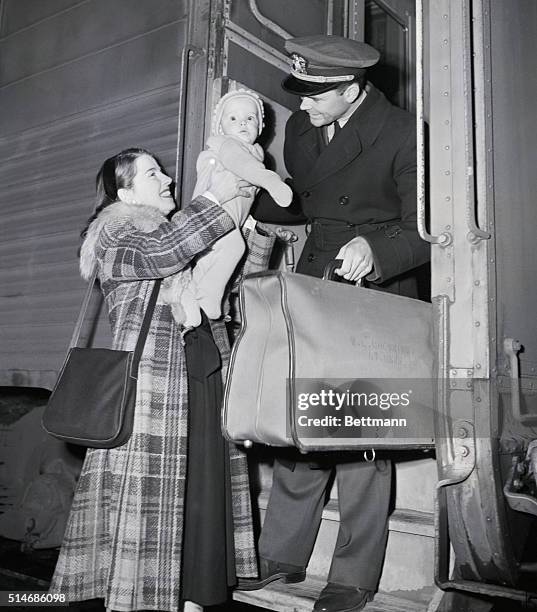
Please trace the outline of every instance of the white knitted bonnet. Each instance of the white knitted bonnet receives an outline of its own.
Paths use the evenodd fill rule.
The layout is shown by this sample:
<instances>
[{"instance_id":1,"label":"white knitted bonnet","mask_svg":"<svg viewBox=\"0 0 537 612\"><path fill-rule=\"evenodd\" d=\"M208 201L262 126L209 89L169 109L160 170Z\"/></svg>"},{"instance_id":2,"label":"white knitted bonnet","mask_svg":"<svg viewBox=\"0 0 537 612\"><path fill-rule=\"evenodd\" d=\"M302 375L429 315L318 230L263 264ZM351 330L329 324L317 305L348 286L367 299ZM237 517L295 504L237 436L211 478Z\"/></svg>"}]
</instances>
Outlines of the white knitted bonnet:
<instances>
[{"instance_id":1,"label":"white knitted bonnet","mask_svg":"<svg viewBox=\"0 0 537 612\"><path fill-rule=\"evenodd\" d=\"M256 106L258 118L258 135L260 134L264 126L264 111L263 104L259 96L253 91L241 88L237 90L228 92L220 98L214 110L211 134L216 135L222 134L220 127L222 117L226 103L231 99L240 98L247 98L253 100Z\"/></svg>"}]
</instances>

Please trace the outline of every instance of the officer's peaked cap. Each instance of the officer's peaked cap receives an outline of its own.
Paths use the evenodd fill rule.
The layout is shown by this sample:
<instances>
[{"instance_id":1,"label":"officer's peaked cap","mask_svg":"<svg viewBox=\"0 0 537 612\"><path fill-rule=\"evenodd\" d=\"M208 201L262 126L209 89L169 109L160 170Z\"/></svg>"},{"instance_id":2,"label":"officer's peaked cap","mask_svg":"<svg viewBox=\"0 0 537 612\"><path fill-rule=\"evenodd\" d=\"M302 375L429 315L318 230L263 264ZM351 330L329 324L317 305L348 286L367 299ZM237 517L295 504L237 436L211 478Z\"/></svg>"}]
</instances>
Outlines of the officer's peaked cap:
<instances>
[{"instance_id":1,"label":"officer's peaked cap","mask_svg":"<svg viewBox=\"0 0 537 612\"><path fill-rule=\"evenodd\" d=\"M341 84L352 81L367 68L377 63L380 55L376 49L366 43L334 35L313 35L288 39L285 43L285 49L291 55L292 65L291 74L283 81L282 86L285 90L296 95L307 96L325 92L335 88Z\"/></svg>"}]
</instances>

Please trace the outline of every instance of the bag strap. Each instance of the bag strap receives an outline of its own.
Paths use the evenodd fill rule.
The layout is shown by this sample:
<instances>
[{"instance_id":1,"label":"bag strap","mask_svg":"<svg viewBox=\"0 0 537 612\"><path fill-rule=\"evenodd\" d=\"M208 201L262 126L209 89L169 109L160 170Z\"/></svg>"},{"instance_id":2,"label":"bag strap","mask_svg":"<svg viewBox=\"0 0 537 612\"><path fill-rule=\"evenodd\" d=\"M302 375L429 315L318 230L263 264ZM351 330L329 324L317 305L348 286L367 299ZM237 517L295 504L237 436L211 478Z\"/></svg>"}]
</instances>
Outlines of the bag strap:
<instances>
[{"instance_id":1,"label":"bag strap","mask_svg":"<svg viewBox=\"0 0 537 612\"><path fill-rule=\"evenodd\" d=\"M69 348L76 347L78 344L82 327L86 314L94 286L97 279L97 267L96 265L88 282L88 285L82 304L77 320L69 346Z\"/></svg>"},{"instance_id":2,"label":"bag strap","mask_svg":"<svg viewBox=\"0 0 537 612\"><path fill-rule=\"evenodd\" d=\"M131 372L137 372L138 366L144 347L149 328L156 303L162 279L158 278L155 282L148 304L140 330L133 357L132 367Z\"/></svg>"},{"instance_id":3,"label":"bag strap","mask_svg":"<svg viewBox=\"0 0 537 612\"><path fill-rule=\"evenodd\" d=\"M138 338L134 351L133 366L137 366L142 353L156 303L162 279L156 279L145 314L143 319ZM96 265L89 280L88 285L77 320L70 343L69 348L77 347L80 337L81 331L93 290L97 280L97 267Z\"/></svg>"}]
</instances>

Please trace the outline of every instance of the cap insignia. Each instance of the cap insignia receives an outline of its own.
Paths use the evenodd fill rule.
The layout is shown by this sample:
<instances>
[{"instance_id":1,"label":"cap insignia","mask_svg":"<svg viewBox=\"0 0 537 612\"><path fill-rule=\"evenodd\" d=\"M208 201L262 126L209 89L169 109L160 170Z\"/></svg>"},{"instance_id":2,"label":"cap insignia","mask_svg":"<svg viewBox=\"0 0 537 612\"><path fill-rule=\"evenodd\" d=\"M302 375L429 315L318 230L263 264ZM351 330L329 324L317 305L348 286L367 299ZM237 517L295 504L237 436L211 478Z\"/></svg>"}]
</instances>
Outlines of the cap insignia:
<instances>
[{"instance_id":1,"label":"cap insignia","mask_svg":"<svg viewBox=\"0 0 537 612\"><path fill-rule=\"evenodd\" d=\"M306 66L307 68L307 62L305 58L295 53L291 54L292 64L292 70L297 73L302 74L307 74Z\"/></svg>"}]
</instances>

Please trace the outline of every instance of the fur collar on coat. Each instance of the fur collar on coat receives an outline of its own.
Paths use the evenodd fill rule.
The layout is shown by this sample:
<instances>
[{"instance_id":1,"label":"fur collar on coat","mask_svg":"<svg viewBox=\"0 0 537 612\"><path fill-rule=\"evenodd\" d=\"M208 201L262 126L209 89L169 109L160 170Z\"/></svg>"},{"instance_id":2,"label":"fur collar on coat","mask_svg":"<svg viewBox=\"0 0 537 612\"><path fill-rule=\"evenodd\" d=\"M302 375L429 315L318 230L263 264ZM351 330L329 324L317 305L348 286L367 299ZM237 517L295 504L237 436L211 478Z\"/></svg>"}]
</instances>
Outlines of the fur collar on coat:
<instances>
[{"instance_id":1,"label":"fur collar on coat","mask_svg":"<svg viewBox=\"0 0 537 612\"><path fill-rule=\"evenodd\" d=\"M97 262L96 250L100 233L105 225L109 224L121 226L126 222L131 224L137 229L147 233L155 231L162 223L168 222L167 218L156 208L151 206L127 204L118 200L101 211L98 216L90 225L80 250L80 272L85 281L89 280ZM181 289L189 286L192 275L191 268L186 268L164 279L160 294L164 302L172 306L173 315L177 323L182 326L185 322L185 314L178 299Z\"/></svg>"},{"instance_id":2,"label":"fur collar on coat","mask_svg":"<svg viewBox=\"0 0 537 612\"><path fill-rule=\"evenodd\" d=\"M90 225L82 245L80 253L80 270L81 276L88 281L96 264L96 249L100 233L103 228L106 224L120 225L127 221L133 225L138 229L148 233L153 231L161 224L167 221L166 217L156 208L151 206L127 204L123 202L119 201L104 208Z\"/></svg>"}]
</instances>

